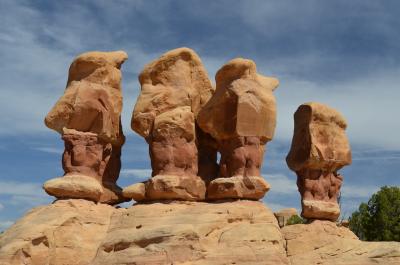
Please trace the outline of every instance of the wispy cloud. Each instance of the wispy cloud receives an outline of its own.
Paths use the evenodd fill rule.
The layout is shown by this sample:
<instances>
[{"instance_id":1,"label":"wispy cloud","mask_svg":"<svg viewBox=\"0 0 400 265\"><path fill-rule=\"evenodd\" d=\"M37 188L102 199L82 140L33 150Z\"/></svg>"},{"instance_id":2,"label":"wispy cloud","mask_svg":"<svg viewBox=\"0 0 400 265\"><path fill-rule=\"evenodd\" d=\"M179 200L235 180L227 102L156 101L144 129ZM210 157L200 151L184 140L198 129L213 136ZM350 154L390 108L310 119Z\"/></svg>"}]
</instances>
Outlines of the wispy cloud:
<instances>
[{"instance_id":1,"label":"wispy cloud","mask_svg":"<svg viewBox=\"0 0 400 265\"><path fill-rule=\"evenodd\" d=\"M282 174L264 174L262 175L271 186L271 190L274 189L272 190L276 193L289 194L294 194L298 192L297 190L296 181L295 179L290 179L286 176Z\"/></svg>"},{"instance_id":2,"label":"wispy cloud","mask_svg":"<svg viewBox=\"0 0 400 265\"><path fill-rule=\"evenodd\" d=\"M42 190L42 185L38 183L21 182L13 181L5 181L1 180L0 183L0 195L6 195L25 196L29 196L36 197L43 196L45 195L43 191Z\"/></svg>"},{"instance_id":3,"label":"wispy cloud","mask_svg":"<svg viewBox=\"0 0 400 265\"><path fill-rule=\"evenodd\" d=\"M52 201L54 200L54 198L50 196L44 194L40 194L40 195L33 196L23 195L13 195L9 200L9 204L12 205L22 205L31 207L48 204Z\"/></svg>"},{"instance_id":4,"label":"wispy cloud","mask_svg":"<svg viewBox=\"0 0 400 265\"><path fill-rule=\"evenodd\" d=\"M363 198L367 199L370 197L380 189L380 187L374 186L366 186L362 185L346 184L346 183L342 186L341 190L342 196L346 198Z\"/></svg>"},{"instance_id":5,"label":"wispy cloud","mask_svg":"<svg viewBox=\"0 0 400 265\"><path fill-rule=\"evenodd\" d=\"M270 202L266 204L268 205L267 206L271 208L273 212L276 212L286 208L292 208L294 207L289 205L283 204ZM298 208L297 211L299 212Z\"/></svg>"},{"instance_id":6,"label":"wispy cloud","mask_svg":"<svg viewBox=\"0 0 400 265\"><path fill-rule=\"evenodd\" d=\"M36 147L32 148L32 149L47 153L54 154L62 154L63 152L63 150L58 148L52 147L48 147L45 146L41 147Z\"/></svg>"},{"instance_id":7,"label":"wispy cloud","mask_svg":"<svg viewBox=\"0 0 400 265\"><path fill-rule=\"evenodd\" d=\"M0 211L4 209L5 208L3 204L1 202L0 204Z\"/></svg>"},{"instance_id":8,"label":"wispy cloud","mask_svg":"<svg viewBox=\"0 0 400 265\"><path fill-rule=\"evenodd\" d=\"M151 177L152 171L151 169L122 169L120 173L122 177L131 177L135 178L139 180L145 180Z\"/></svg>"},{"instance_id":9,"label":"wispy cloud","mask_svg":"<svg viewBox=\"0 0 400 265\"><path fill-rule=\"evenodd\" d=\"M6 221L0 221L0 232L5 230L10 227L10 226L14 224L14 222L9 220L4 220Z\"/></svg>"}]
</instances>

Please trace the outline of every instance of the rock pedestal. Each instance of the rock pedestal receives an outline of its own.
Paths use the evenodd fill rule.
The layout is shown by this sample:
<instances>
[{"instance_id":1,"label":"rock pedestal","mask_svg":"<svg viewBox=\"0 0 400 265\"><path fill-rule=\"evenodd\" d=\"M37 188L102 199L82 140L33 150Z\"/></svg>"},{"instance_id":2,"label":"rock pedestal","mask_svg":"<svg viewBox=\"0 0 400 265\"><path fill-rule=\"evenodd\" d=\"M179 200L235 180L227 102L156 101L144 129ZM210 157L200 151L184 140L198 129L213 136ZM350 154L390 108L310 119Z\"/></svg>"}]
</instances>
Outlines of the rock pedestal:
<instances>
[{"instance_id":1,"label":"rock pedestal","mask_svg":"<svg viewBox=\"0 0 400 265\"><path fill-rule=\"evenodd\" d=\"M206 186L204 181L199 175L200 170L204 176L210 173L208 169L212 162L208 159L198 159L198 145L204 133L196 134L196 118L200 109L208 100L214 91L199 57L193 50L186 48L179 48L166 53L156 60L146 66L139 77L141 92L134 109L132 119L132 129L145 138L149 145L152 170L152 177L145 184L145 195L142 200L178 199L195 201L205 199ZM201 151L202 158L208 154L216 159L216 150L204 147ZM134 194L130 192L134 187L128 187L124 195ZM135 195L135 200L141 198Z\"/></svg>"},{"instance_id":2,"label":"rock pedestal","mask_svg":"<svg viewBox=\"0 0 400 265\"><path fill-rule=\"evenodd\" d=\"M322 104L313 102L304 104L300 106L294 115L295 126L291 149L286 160L289 168L296 172L298 178L297 183L299 191L302 197L302 217L309 219L325 219L334 221L340 216L340 209L337 202L343 178L337 171L344 166L351 163L351 151L345 131L347 125L345 120L341 114L335 110Z\"/></svg>"},{"instance_id":3,"label":"rock pedestal","mask_svg":"<svg viewBox=\"0 0 400 265\"><path fill-rule=\"evenodd\" d=\"M125 140L120 121L120 116L122 109L121 74L120 67L127 58L126 52L119 51L115 52L90 52L82 54L76 58L70 66L68 83L64 94L58 101L46 117L45 122L48 127L57 131L61 134L65 144L65 150L63 156L62 163L65 173L64 177L56 178L48 181L44 184L44 188L48 194L64 199L73 198L81 198L104 203L115 204L125 200L122 195L122 189L116 185L121 165L120 159L122 146Z\"/></svg>"},{"instance_id":4,"label":"rock pedestal","mask_svg":"<svg viewBox=\"0 0 400 265\"><path fill-rule=\"evenodd\" d=\"M269 185L262 177L260 171L262 164L265 144L273 138L276 122L276 108L275 99L272 92L279 84L277 79L263 76L257 73L255 62L250 60L238 58L227 63L216 73L216 92L206 105L201 110L197 119L199 127L216 139L218 150L221 154L218 178L209 182L207 193L207 199L242 198L260 200L269 189Z\"/></svg>"},{"instance_id":5,"label":"rock pedestal","mask_svg":"<svg viewBox=\"0 0 400 265\"><path fill-rule=\"evenodd\" d=\"M247 265L302 265L307 264L334 265L338 264L367 265L374 264L391 265L400 264L400 242L362 242L347 228L337 226L333 222L316 220L309 224L290 225L280 229L276 219L270 209L260 202L242 200L216 203L172 201L135 204L128 209L115 207L80 199L57 200L52 204L34 208L7 230L0 234L0 264L15 265L29 264L34 265L50 264L55 265L77 264L82 265L95 265L138 264L142 265L169 264L218 265L234 264Z\"/></svg>"}]
</instances>

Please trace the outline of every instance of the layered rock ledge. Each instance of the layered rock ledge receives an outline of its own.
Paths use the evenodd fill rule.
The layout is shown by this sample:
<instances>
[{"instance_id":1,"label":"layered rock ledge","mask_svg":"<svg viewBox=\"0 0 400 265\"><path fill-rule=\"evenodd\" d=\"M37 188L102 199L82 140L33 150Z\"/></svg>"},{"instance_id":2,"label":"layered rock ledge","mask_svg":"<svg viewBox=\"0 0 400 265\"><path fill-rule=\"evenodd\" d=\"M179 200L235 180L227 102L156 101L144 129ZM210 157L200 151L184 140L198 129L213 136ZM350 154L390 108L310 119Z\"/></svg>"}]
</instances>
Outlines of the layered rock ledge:
<instances>
[{"instance_id":1,"label":"layered rock ledge","mask_svg":"<svg viewBox=\"0 0 400 265\"><path fill-rule=\"evenodd\" d=\"M330 221L315 221L311 224L286 226L281 230L273 213L262 202L252 201L227 201L211 203L169 201L137 204L125 209L78 199L59 200L50 205L34 208L9 229L0 235L0 265L28 264L32 265L101 264L259 264L400 264L400 243L391 242L379 243L361 242L348 228L338 227Z\"/></svg>"}]
</instances>

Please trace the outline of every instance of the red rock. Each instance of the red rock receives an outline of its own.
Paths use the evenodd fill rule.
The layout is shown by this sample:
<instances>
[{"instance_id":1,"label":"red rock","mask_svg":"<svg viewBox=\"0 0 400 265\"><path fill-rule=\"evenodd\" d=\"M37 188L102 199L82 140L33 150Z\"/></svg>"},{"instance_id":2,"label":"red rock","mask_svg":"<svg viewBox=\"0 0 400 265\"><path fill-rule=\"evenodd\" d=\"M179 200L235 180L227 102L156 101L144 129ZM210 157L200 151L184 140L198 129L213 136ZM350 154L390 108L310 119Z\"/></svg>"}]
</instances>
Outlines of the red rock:
<instances>
[{"instance_id":1,"label":"red rock","mask_svg":"<svg viewBox=\"0 0 400 265\"><path fill-rule=\"evenodd\" d=\"M221 154L218 178L209 182L207 195L208 199L235 198L260 199L269 190L269 186L262 178L260 171L262 164L265 144L273 138L276 122L276 109L275 98L272 93L279 83L277 79L263 76L257 73L256 66L252 60L237 58L224 65L216 74L216 92L206 105L200 111L197 119L199 127L205 132L211 135L216 140L218 150ZM242 181L250 179L258 185L249 184ZM256 177L260 179L255 181Z\"/></svg>"},{"instance_id":2,"label":"red rock","mask_svg":"<svg viewBox=\"0 0 400 265\"><path fill-rule=\"evenodd\" d=\"M120 119L122 108L121 75L120 67L127 58L126 52L118 51L116 52L90 52L79 55L70 66L68 82L64 94L58 101L46 117L45 122L48 127L57 131L61 134L65 144L65 149L62 161L65 173L64 177L54 179L43 184L46 192L58 198L82 198L104 203L115 204L125 200L122 195L122 189L116 185L121 165L120 159L122 146L125 140L122 130Z\"/></svg>"},{"instance_id":3,"label":"red rock","mask_svg":"<svg viewBox=\"0 0 400 265\"><path fill-rule=\"evenodd\" d=\"M205 156L216 158L216 150L211 148L201 148L201 155L202 159L198 160L198 143L202 141L198 138L203 134L197 135L196 128L196 118L199 111L211 96L214 90L209 80L206 72L199 57L193 50L186 48L180 48L168 52L146 66L139 76L139 80L141 84L141 92L136 102L132 117L132 129L146 139L149 144L153 178L146 183L146 200L168 199L201 200L205 199L205 183L199 175L199 166L202 176L210 173L209 169L213 162L208 159L204 159Z\"/></svg>"},{"instance_id":4,"label":"red rock","mask_svg":"<svg viewBox=\"0 0 400 265\"><path fill-rule=\"evenodd\" d=\"M286 160L289 168L296 172L298 177L297 184L302 197L302 216L309 219L325 219L334 221L340 216L340 209L337 201L343 178L337 171L344 166L351 163L351 152L348 140L345 131L347 125L345 120L341 114L335 110L322 104L313 102L304 104L300 106L294 115L295 125L293 138L291 148Z\"/></svg>"}]
</instances>

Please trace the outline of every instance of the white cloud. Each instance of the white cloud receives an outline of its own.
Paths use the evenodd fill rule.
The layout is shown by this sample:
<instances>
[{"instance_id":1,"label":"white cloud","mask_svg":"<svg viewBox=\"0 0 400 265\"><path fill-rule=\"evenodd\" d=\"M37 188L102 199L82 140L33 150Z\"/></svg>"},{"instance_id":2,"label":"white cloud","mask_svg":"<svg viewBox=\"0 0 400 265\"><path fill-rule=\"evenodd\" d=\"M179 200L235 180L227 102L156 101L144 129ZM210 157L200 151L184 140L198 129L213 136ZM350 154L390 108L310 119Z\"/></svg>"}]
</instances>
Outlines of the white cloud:
<instances>
[{"instance_id":1,"label":"white cloud","mask_svg":"<svg viewBox=\"0 0 400 265\"><path fill-rule=\"evenodd\" d=\"M375 186L353 185L345 184L341 187L341 191L343 198L363 198L367 199L369 198L380 189L379 187Z\"/></svg>"},{"instance_id":2,"label":"white cloud","mask_svg":"<svg viewBox=\"0 0 400 265\"><path fill-rule=\"evenodd\" d=\"M46 195L41 196L41 195L36 196L18 195L12 195L9 201L10 206L11 205L24 205L25 208L25 206L34 207L39 205L43 205L51 203L54 199L53 197Z\"/></svg>"},{"instance_id":3,"label":"white cloud","mask_svg":"<svg viewBox=\"0 0 400 265\"><path fill-rule=\"evenodd\" d=\"M47 153L56 154L62 154L63 152L63 150L58 148L52 147L48 147L44 146L42 147L38 147L32 148L32 149Z\"/></svg>"},{"instance_id":4,"label":"white cloud","mask_svg":"<svg viewBox=\"0 0 400 265\"><path fill-rule=\"evenodd\" d=\"M3 231L4 231L12 225L14 224L14 222L9 220L5 220L7 221L0 221L0 232Z\"/></svg>"},{"instance_id":5,"label":"white cloud","mask_svg":"<svg viewBox=\"0 0 400 265\"><path fill-rule=\"evenodd\" d=\"M4 209L5 208L3 204L1 202L0 204L0 211Z\"/></svg>"},{"instance_id":6,"label":"white cloud","mask_svg":"<svg viewBox=\"0 0 400 265\"><path fill-rule=\"evenodd\" d=\"M42 189L42 185L38 183L23 182L11 181L0 181L0 195L5 195L26 196L39 197L45 195Z\"/></svg>"},{"instance_id":7,"label":"white cloud","mask_svg":"<svg viewBox=\"0 0 400 265\"><path fill-rule=\"evenodd\" d=\"M266 201L266 205L271 208L273 212L276 212L286 208L293 208L293 206L288 205L279 203L267 202ZM297 210L299 214L302 211L298 209Z\"/></svg>"},{"instance_id":8,"label":"white cloud","mask_svg":"<svg viewBox=\"0 0 400 265\"><path fill-rule=\"evenodd\" d=\"M400 129L400 123L394 122L393 116L400 112L400 106L397 101L400 96L400 90L396 88L400 82L400 69L396 69L392 71L383 73L375 72L361 79L332 84L325 85L323 89L318 84L308 81L297 80L290 78L281 79L281 83L279 88L275 92L277 99L277 125L275 136L278 139L290 141L293 133L293 115L298 106L306 102L315 101L326 104L340 111L345 117L348 123L348 127L346 131L349 137L350 143L375 146L387 149L400 149L400 143L397 139L397 133Z\"/></svg>"},{"instance_id":9,"label":"white cloud","mask_svg":"<svg viewBox=\"0 0 400 265\"><path fill-rule=\"evenodd\" d=\"M291 194L297 194L298 190L297 192L296 180L294 178L293 180L282 174L263 174L262 176L264 177L267 182L271 185L271 189L274 193Z\"/></svg>"},{"instance_id":10,"label":"white cloud","mask_svg":"<svg viewBox=\"0 0 400 265\"><path fill-rule=\"evenodd\" d=\"M139 180L145 180L150 178L152 173L152 170L150 169L122 169L120 173L121 176L124 177L133 177L138 179Z\"/></svg>"}]
</instances>

